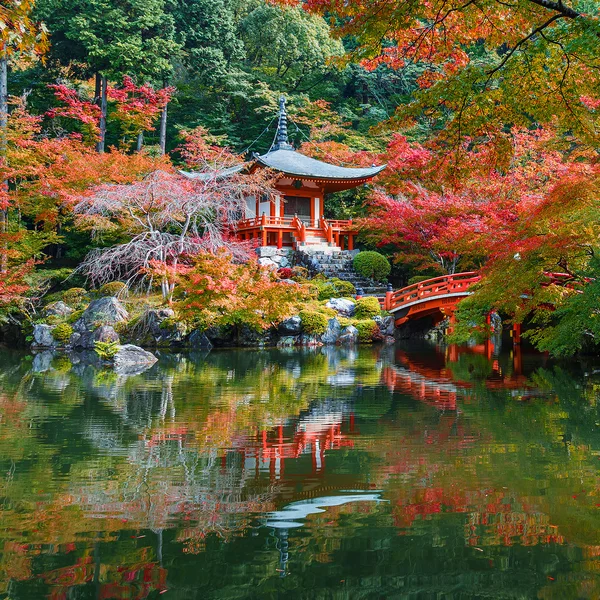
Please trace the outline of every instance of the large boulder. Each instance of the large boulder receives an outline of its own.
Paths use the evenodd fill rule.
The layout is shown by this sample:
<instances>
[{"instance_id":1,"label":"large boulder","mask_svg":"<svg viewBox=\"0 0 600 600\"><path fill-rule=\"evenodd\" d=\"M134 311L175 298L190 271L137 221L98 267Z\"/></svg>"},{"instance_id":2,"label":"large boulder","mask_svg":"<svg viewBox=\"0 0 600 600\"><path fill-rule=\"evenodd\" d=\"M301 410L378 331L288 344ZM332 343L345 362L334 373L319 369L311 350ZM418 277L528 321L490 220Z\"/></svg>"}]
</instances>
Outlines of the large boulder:
<instances>
[{"instance_id":1,"label":"large boulder","mask_svg":"<svg viewBox=\"0 0 600 600\"><path fill-rule=\"evenodd\" d=\"M187 328L184 322L175 319L175 313L171 308L149 309L144 318L144 325L149 335L138 342L144 344L162 346L182 345L187 333Z\"/></svg>"},{"instance_id":2,"label":"large boulder","mask_svg":"<svg viewBox=\"0 0 600 600\"><path fill-rule=\"evenodd\" d=\"M375 316L373 319L379 326L380 331L383 336L393 336L395 331L395 320L393 316L387 316L383 317L379 316Z\"/></svg>"},{"instance_id":3,"label":"large boulder","mask_svg":"<svg viewBox=\"0 0 600 600\"><path fill-rule=\"evenodd\" d=\"M357 344L359 340L359 333L357 328L351 325L343 330L337 342L342 345L350 345Z\"/></svg>"},{"instance_id":4,"label":"large boulder","mask_svg":"<svg viewBox=\"0 0 600 600\"><path fill-rule=\"evenodd\" d=\"M108 325L103 325L92 331L86 330L82 332L74 332L71 337L70 341L70 345L74 348L93 350L96 342L105 342L103 343L114 342L119 343L120 341L119 336L112 326Z\"/></svg>"},{"instance_id":5,"label":"large boulder","mask_svg":"<svg viewBox=\"0 0 600 600\"><path fill-rule=\"evenodd\" d=\"M198 330L194 330L189 337L189 345L193 348L209 350L213 349L213 345L210 340L205 333Z\"/></svg>"},{"instance_id":6,"label":"large boulder","mask_svg":"<svg viewBox=\"0 0 600 600\"><path fill-rule=\"evenodd\" d=\"M131 344L127 344L120 347L113 359L115 371L122 374L132 374L141 372L149 368L157 362L157 358L151 353L137 346Z\"/></svg>"},{"instance_id":7,"label":"large boulder","mask_svg":"<svg viewBox=\"0 0 600 600\"><path fill-rule=\"evenodd\" d=\"M243 347L251 346L266 347L264 346L274 345L275 339L274 330L258 331L246 325L242 325L239 330L238 339L238 344Z\"/></svg>"},{"instance_id":8,"label":"large boulder","mask_svg":"<svg viewBox=\"0 0 600 600\"><path fill-rule=\"evenodd\" d=\"M340 298L331 298L326 306L336 311L340 315L346 317L350 317L354 316L356 309L356 303L348 299Z\"/></svg>"},{"instance_id":9,"label":"large boulder","mask_svg":"<svg viewBox=\"0 0 600 600\"><path fill-rule=\"evenodd\" d=\"M46 324L35 324L33 331L33 341L32 346L38 348L51 348L56 346L57 344L52 334L54 327Z\"/></svg>"},{"instance_id":10,"label":"large boulder","mask_svg":"<svg viewBox=\"0 0 600 600\"><path fill-rule=\"evenodd\" d=\"M66 318L75 311L61 300L46 306L43 312L44 316L56 316L62 318Z\"/></svg>"},{"instance_id":11,"label":"large boulder","mask_svg":"<svg viewBox=\"0 0 600 600\"><path fill-rule=\"evenodd\" d=\"M92 301L86 309L79 320L74 325L74 329L81 333L86 330L93 329L99 325L113 325L117 323L126 321L130 318L127 311L120 301L115 297L104 297L99 299Z\"/></svg>"},{"instance_id":12,"label":"large boulder","mask_svg":"<svg viewBox=\"0 0 600 600\"><path fill-rule=\"evenodd\" d=\"M328 321L327 329L323 335L322 333L321 339L322 343L326 345L335 345L337 342L342 330L341 326L339 322L336 318L333 318Z\"/></svg>"},{"instance_id":13,"label":"large boulder","mask_svg":"<svg viewBox=\"0 0 600 600\"><path fill-rule=\"evenodd\" d=\"M219 347L230 346L234 343L235 331L233 327L227 326L210 327L204 332L206 336L214 346Z\"/></svg>"},{"instance_id":14,"label":"large boulder","mask_svg":"<svg viewBox=\"0 0 600 600\"><path fill-rule=\"evenodd\" d=\"M279 323L278 330L279 334L283 336L295 336L301 334L302 325L302 321L300 316L293 316Z\"/></svg>"}]
</instances>

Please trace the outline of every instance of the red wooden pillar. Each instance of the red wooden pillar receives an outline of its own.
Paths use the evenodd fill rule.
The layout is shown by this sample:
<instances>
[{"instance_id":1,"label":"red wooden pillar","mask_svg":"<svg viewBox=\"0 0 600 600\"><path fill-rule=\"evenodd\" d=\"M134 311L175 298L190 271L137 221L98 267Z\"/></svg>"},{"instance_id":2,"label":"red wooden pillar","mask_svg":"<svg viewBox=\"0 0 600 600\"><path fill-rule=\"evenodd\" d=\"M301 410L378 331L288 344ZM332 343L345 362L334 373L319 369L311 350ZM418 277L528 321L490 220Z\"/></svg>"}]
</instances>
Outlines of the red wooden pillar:
<instances>
[{"instance_id":1,"label":"red wooden pillar","mask_svg":"<svg viewBox=\"0 0 600 600\"><path fill-rule=\"evenodd\" d=\"M392 291L387 291L386 294L384 302L384 310L388 311L391 310L393 301L393 296L394 292Z\"/></svg>"},{"instance_id":2,"label":"red wooden pillar","mask_svg":"<svg viewBox=\"0 0 600 600\"><path fill-rule=\"evenodd\" d=\"M281 249L283 246L283 232L280 228L278 231L278 238L277 245L278 249Z\"/></svg>"},{"instance_id":3,"label":"red wooden pillar","mask_svg":"<svg viewBox=\"0 0 600 600\"><path fill-rule=\"evenodd\" d=\"M516 345L513 350L513 373L516 375L522 375L522 354L521 345Z\"/></svg>"},{"instance_id":4,"label":"red wooden pillar","mask_svg":"<svg viewBox=\"0 0 600 600\"><path fill-rule=\"evenodd\" d=\"M513 344L518 346L521 342L521 331L522 325L519 323L514 323L513 326Z\"/></svg>"},{"instance_id":5,"label":"red wooden pillar","mask_svg":"<svg viewBox=\"0 0 600 600\"><path fill-rule=\"evenodd\" d=\"M353 249L354 251L354 238L353 234L349 234L348 237L348 250L352 251Z\"/></svg>"}]
</instances>

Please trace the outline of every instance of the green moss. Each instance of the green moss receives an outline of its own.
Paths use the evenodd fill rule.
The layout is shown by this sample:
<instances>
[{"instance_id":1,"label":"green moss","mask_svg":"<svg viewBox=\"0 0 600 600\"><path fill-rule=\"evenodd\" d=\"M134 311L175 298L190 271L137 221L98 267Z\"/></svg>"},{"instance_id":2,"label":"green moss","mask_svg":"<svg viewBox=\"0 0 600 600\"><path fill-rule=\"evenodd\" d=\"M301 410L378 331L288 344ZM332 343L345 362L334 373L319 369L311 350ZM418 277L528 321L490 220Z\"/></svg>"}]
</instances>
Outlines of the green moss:
<instances>
[{"instance_id":1,"label":"green moss","mask_svg":"<svg viewBox=\"0 0 600 600\"><path fill-rule=\"evenodd\" d=\"M371 319L376 316L380 314L381 310L380 304L378 299L374 297L364 297L356 300L356 310L355 314L357 319Z\"/></svg>"},{"instance_id":2,"label":"green moss","mask_svg":"<svg viewBox=\"0 0 600 600\"><path fill-rule=\"evenodd\" d=\"M357 254L354 259L353 266L356 272L361 276L378 281L384 280L391 273L391 266L387 258L378 252L370 251L365 251Z\"/></svg>"},{"instance_id":3,"label":"green moss","mask_svg":"<svg viewBox=\"0 0 600 600\"><path fill-rule=\"evenodd\" d=\"M311 310L302 310L299 315L302 321L302 327L304 332L311 335L322 335L327 330L328 322L328 318L325 314Z\"/></svg>"},{"instance_id":4,"label":"green moss","mask_svg":"<svg viewBox=\"0 0 600 600\"><path fill-rule=\"evenodd\" d=\"M61 322L61 318L57 315L50 315L46 317L46 323L49 325L57 325Z\"/></svg>"},{"instance_id":5,"label":"green moss","mask_svg":"<svg viewBox=\"0 0 600 600\"><path fill-rule=\"evenodd\" d=\"M60 343L67 343L73 333L73 329L70 324L64 323L59 323L52 331L52 335L55 340Z\"/></svg>"},{"instance_id":6,"label":"green moss","mask_svg":"<svg viewBox=\"0 0 600 600\"><path fill-rule=\"evenodd\" d=\"M67 322L71 324L74 323L81 318L84 312L84 310L77 310L70 314L68 318L67 317Z\"/></svg>"}]
</instances>

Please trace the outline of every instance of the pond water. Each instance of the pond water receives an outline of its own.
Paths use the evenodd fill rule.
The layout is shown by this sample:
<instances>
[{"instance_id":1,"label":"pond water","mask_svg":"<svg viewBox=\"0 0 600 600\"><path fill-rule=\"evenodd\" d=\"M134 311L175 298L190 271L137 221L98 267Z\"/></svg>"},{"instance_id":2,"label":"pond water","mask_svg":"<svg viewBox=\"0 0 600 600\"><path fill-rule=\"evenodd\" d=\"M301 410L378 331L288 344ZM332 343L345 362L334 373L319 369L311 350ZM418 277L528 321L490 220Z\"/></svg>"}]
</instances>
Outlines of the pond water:
<instances>
[{"instance_id":1,"label":"pond water","mask_svg":"<svg viewBox=\"0 0 600 600\"><path fill-rule=\"evenodd\" d=\"M60 359L0 351L0 599L268 598L600 598L600 371L580 362L568 368L528 352L498 351L491 345L462 349L430 346L274 351L225 351L208 354L164 355L153 368L137 376L120 376Z\"/></svg>"}]
</instances>

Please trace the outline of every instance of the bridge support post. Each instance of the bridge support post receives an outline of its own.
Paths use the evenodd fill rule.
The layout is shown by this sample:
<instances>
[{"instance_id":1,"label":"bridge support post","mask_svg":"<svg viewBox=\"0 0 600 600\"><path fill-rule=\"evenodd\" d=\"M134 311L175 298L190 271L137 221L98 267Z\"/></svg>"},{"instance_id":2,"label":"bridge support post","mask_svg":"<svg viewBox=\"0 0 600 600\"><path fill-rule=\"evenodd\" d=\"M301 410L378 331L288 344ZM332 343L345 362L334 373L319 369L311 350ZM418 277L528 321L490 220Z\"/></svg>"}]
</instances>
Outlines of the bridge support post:
<instances>
[{"instance_id":1,"label":"bridge support post","mask_svg":"<svg viewBox=\"0 0 600 600\"><path fill-rule=\"evenodd\" d=\"M512 336L513 338L513 344L518 346L521 342L521 331L522 325L519 323L514 323L513 326Z\"/></svg>"}]
</instances>

